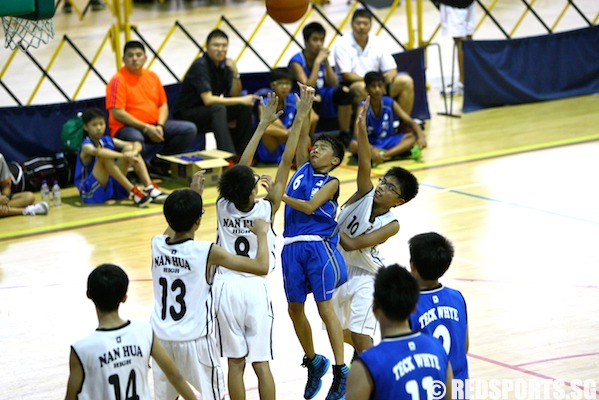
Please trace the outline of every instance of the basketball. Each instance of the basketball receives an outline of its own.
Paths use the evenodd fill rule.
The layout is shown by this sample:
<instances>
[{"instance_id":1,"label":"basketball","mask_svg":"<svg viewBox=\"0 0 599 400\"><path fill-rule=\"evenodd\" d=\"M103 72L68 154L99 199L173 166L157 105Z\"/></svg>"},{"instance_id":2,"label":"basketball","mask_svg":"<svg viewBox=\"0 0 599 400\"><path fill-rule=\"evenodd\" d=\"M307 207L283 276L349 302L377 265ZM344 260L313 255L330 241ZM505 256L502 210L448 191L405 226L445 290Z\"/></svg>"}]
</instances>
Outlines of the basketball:
<instances>
[{"instance_id":1,"label":"basketball","mask_svg":"<svg viewBox=\"0 0 599 400\"><path fill-rule=\"evenodd\" d=\"M308 9L309 4L309 0L265 0L267 12L271 18L280 23L292 23L301 19Z\"/></svg>"}]
</instances>

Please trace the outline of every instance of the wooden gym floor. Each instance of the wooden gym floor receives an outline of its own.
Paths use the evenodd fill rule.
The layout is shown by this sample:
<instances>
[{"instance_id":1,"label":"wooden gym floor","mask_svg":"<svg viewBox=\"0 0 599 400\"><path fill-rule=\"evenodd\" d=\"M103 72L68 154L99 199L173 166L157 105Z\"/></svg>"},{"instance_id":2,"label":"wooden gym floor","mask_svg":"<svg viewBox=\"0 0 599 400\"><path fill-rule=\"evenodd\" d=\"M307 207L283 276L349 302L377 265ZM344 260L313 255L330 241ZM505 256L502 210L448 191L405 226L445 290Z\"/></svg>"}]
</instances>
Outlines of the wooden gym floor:
<instances>
[{"instance_id":1,"label":"wooden gym floor","mask_svg":"<svg viewBox=\"0 0 599 400\"><path fill-rule=\"evenodd\" d=\"M427 125L428 146L422 163L402 161L382 165L373 172L373 180L394 164L413 170L422 187L416 199L394 210L401 222L401 232L382 247L389 261L408 265L407 240L415 234L435 230L454 242L457 257L442 282L462 291L468 304L470 332L470 376L477 379L557 379L568 383L597 379L599 368L598 316L599 256L596 249L599 232L598 183L595 175L599 168L599 96L589 96L518 106L492 109L451 118L436 115L444 108L436 89L429 90L432 118ZM152 305L150 238L164 230L165 224L160 204L141 211L127 202L110 206L82 207L74 188L66 188L63 206L41 217L16 217L0 220L0 399L54 399L63 397L68 373L69 344L96 328L94 305L85 297L85 281L92 267L108 261L125 267L131 279L128 301L120 309L125 318L148 320ZM280 267L270 277L275 305L275 359L272 364L279 399L301 399L306 371L300 367L302 352L286 313ZM205 191L206 213L196 239L214 240L216 191L211 187ZM332 354L312 301L307 302L317 350L327 355ZM344 164L334 172L341 180L341 200L347 199L355 189L356 167ZM258 399L255 376L249 367L246 376L248 399ZM317 399L324 399L332 377L328 373ZM280 239L283 216L281 211L274 222ZM258 173L274 173L274 168L259 167ZM175 183L163 182L164 188L175 189ZM333 1L332 7L341 7L346 3ZM346 347L346 360L351 359L351 351ZM596 385L589 393L597 397ZM209 9L215 16L222 9Z\"/></svg>"}]
</instances>

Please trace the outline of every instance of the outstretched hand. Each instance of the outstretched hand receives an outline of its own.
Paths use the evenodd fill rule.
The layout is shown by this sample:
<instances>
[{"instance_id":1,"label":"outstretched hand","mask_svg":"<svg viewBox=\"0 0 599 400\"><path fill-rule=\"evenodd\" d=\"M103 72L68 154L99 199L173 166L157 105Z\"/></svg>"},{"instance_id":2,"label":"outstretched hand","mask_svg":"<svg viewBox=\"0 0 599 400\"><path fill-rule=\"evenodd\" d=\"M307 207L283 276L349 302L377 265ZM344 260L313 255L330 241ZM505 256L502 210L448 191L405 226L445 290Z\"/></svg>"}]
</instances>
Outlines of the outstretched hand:
<instances>
[{"instance_id":1,"label":"outstretched hand","mask_svg":"<svg viewBox=\"0 0 599 400\"><path fill-rule=\"evenodd\" d=\"M277 111L278 105L278 96L276 96L274 92L269 92L267 95L267 102L262 111L261 116L260 122L267 123L265 124L269 125L274 122L283 114L283 110Z\"/></svg>"},{"instance_id":2,"label":"outstretched hand","mask_svg":"<svg viewBox=\"0 0 599 400\"><path fill-rule=\"evenodd\" d=\"M366 127L367 112L369 107L370 101L370 96L369 96L359 104L356 120L356 126L361 127Z\"/></svg>"},{"instance_id":3,"label":"outstretched hand","mask_svg":"<svg viewBox=\"0 0 599 400\"><path fill-rule=\"evenodd\" d=\"M274 185L274 182L271 176L266 174L262 174L260 178L260 182L262 187L268 192L266 193L270 193Z\"/></svg>"},{"instance_id":4,"label":"outstretched hand","mask_svg":"<svg viewBox=\"0 0 599 400\"><path fill-rule=\"evenodd\" d=\"M204 175L206 171L204 170L200 170L193 175L190 187L190 189L196 192L201 195L203 194L205 180Z\"/></svg>"},{"instance_id":5,"label":"outstretched hand","mask_svg":"<svg viewBox=\"0 0 599 400\"><path fill-rule=\"evenodd\" d=\"M299 81L298 83L300 90L300 95L295 94L297 102L297 114L304 116L308 114L312 107L313 102L315 97L315 89L309 86L302 84Z\"/></svg>"}]
</instances>

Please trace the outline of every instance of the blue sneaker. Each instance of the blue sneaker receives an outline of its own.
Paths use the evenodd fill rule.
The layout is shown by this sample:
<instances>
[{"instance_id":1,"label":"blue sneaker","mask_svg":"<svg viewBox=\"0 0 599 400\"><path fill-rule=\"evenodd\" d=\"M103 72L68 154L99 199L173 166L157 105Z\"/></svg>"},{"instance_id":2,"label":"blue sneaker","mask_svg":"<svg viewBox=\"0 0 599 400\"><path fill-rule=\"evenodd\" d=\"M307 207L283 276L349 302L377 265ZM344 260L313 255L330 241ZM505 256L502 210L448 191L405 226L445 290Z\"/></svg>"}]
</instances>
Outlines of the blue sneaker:
<instances>
[{"instance_id":1,"label":"blue sneaker","mask_svg":"<svg viewBox=\"0 0 599 400\"><path fill-rule=\"evenodd\" d=\"M304 399L313 399L318 393L322 384L321 378L325 375L329 368L331 362L326 357L316 354L316 356L311 360L304 356L302 366L308 368L308 378L304 393Z\"/></svg>"},{"instance_id":2,"label":"blue sneaker","mask_svg":"<svg viewBox=\"0 0 599 400\"><path fill-rule=\"evenodd\" d=\"M346 389L346 383L349 370L348 365L342 364L344 365L333 365L333 382L331 387L327 395L326 400L341 400L345 399Z\"/></svg>"}]
</instances>

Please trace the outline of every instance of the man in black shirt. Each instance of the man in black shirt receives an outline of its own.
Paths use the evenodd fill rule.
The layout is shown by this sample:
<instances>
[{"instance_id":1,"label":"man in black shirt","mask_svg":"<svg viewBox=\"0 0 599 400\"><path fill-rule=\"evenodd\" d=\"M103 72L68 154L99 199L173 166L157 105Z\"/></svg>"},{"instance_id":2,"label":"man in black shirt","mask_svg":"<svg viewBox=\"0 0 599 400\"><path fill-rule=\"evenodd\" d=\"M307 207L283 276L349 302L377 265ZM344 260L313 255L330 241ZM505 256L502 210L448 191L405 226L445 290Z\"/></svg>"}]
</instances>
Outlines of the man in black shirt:
<instances>
[{"instance_id":1,"label":"man in black shirt","mask_svg":"<svg viewBox=\"0 0 599 400\"><path fill-rule=\"evenodd\" d=\"M186 74L175 107L174 114L177 118L195 122L199 133L213 132L217 143L217 148L238 155L242 153L253 133L253 128L251 120L253 106L258 97L253 95L247 95L241 96L242 86L238 69L234 59L227 58L228 36L222 31L216 28L208 35L206 52L193 62Z\"/></svg>"}]
</instances>

